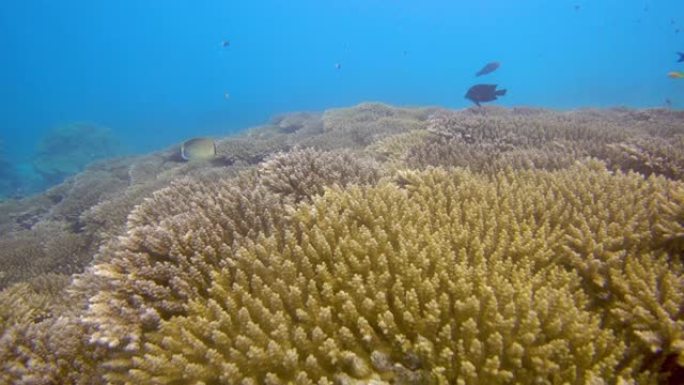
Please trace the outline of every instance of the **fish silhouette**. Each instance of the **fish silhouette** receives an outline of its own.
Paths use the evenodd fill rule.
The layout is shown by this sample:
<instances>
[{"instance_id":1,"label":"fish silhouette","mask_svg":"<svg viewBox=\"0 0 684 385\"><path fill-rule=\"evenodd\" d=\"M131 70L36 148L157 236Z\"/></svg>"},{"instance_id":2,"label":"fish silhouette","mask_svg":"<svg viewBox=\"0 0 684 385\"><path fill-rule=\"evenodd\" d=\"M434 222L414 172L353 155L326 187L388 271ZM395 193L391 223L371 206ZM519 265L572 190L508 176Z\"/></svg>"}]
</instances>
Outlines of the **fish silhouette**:
<instances>
[{"instance_id":1,"label":"fish silhouette","mask_svg":"<svg viewBox=\"0 0 684 385\"><path fill-rule=\"evenodd\" d=\"M488 74L495 71L495 70L499 68L500 64L499 62L491 62L489 63L488 63L477 72L476 75L477 76Z\"/></svg>"},{"instance_id":2,"label":"fish silhouette","mask_svg":"<svg viewBox=\"0 0 684 385\"><path fill-rule=\"evenodd\" d=\"M679 56L679 58L677 62L684 62L684 53L680 52L677 52L677 53Z\"/></svg>"},{"instance_id":3,"label":"fish silhouette","mask_svg":"<svg viewBox=\"0 0 684 385\"><path fill-rule=\"evenodd\" d=\"M494 84L478 84L471 87L467 92L465 97L473 102L478 106L480 106L480 103L485 102L496 100L498 96L504 96L508 90L504 89L496 89L498 85Z\"/></svg>"}]
</instances>

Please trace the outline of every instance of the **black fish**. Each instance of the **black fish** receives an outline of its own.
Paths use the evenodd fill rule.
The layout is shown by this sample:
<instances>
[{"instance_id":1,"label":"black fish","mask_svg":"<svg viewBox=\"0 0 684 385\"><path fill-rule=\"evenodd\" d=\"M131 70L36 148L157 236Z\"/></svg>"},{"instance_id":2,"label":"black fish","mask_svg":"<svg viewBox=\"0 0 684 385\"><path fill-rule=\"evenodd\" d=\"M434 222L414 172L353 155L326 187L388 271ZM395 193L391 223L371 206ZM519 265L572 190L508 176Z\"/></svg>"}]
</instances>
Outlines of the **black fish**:
<instances>
[{"instance_id":1,"label":"black fish","mask_svg":"<svg viewBox=\"0 0 684 385\"><path fill-rule=\"evenodd\" d=\"M491 73L492 72L499 68L500 64L499 62L491 62L487 64L480 70L476 73L476 76L479 76Z\"/></svg>"},{"instance_id":2,"label":"black fish","mask_svg":"<svg viewBox=\"0 0 684 385\"><path fill-rule=\"evenodd\" d=\"M677 53L679 56L678 62L684 62L684 53L680 52L677 52Z\"/></svg>"},{"instance_id":3,"label":"black fish","mask_svg":"<svg viewBox=\"0 0 684 385\"><path fill-rule=\"evenodd\" d=\"M497 100L497 96L504 96L506 93L506 89L496 89L497 85L495 84L478 84L471 87L466 93L465 97L473 102L479 107L481 102L487 102Z\"/></svg>"}]
</instances>

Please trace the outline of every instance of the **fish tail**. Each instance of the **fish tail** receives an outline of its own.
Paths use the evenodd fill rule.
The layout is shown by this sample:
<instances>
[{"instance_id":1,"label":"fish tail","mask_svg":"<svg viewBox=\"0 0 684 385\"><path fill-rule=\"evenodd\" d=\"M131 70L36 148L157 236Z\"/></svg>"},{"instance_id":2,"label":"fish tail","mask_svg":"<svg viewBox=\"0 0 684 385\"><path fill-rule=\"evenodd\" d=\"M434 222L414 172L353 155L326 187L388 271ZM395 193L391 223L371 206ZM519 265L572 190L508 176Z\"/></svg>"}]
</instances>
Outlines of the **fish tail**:
<instances>
[{"instance_id":1,"label":"fish tail","mask_svg":"<svg viewBox=\"0 0 684 385\"><path fill-rule=\"evenodd\" d=\"M495 90L495 95L499 96L503 96L506 95L507 90L505 89Z\"/></svg>"}]
</instances>

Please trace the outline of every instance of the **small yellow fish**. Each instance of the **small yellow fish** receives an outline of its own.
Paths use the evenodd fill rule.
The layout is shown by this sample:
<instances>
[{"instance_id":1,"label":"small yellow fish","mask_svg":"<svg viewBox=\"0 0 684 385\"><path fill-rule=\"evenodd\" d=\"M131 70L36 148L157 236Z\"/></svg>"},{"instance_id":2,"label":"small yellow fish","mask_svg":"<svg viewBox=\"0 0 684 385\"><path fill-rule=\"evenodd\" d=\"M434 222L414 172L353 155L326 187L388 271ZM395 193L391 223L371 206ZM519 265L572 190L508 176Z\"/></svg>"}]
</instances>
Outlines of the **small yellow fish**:
<instances>
[{"instance_id":1,"label":"small yellow fish","mask_svg":"<svg viewBox=\"0 0 684 385\"><path fill-rule=\"evenodd\" d=\"M674 71L672 71L667 74L669 78L676 79L684 78L684 72Z\"/></svg>"},{"instance_id":2,"label":"small yellow fish","mask_svg":"<svg viewBox=\"0 0 684 385\"><path fill-rule=\"evenodd\" d=\"M187 161L198 160L208 160L216 157L216 146L214 141L209 138L194 138L184 142L181 146L181 158Z\"/></svg>"}]
</instances>

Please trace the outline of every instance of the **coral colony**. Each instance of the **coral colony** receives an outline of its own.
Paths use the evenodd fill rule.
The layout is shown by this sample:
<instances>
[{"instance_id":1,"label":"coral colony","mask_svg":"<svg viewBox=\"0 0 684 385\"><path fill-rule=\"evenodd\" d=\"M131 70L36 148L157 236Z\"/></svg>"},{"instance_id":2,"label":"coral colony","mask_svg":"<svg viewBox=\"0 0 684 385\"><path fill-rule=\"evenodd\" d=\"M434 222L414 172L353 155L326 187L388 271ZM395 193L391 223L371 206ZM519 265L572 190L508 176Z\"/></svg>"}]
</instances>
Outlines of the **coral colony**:
<instances>
[{"instance_id":1,"label":"coral colony","mask_svg":"<svg viewBox=\"0 0 684 385\"><path fill-rule=\"evenodd\" d=\"M374 102L350 108L281 116L238 137L218 138L190 163L180 158L180 146L150 155L100 162L39 196L0 204L0 384L674 384L681 380L684 367L684 183L684 115L677 111L616 109L557 112L539 109L485 107L454 111L431 108L401 109Z\"/></svg>"}]
</instances>

